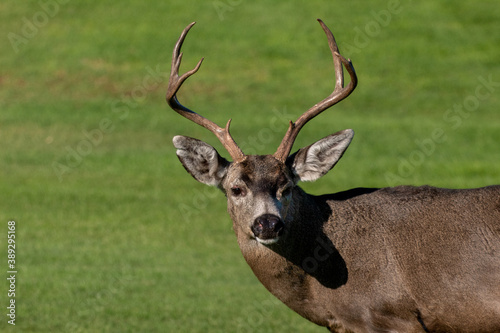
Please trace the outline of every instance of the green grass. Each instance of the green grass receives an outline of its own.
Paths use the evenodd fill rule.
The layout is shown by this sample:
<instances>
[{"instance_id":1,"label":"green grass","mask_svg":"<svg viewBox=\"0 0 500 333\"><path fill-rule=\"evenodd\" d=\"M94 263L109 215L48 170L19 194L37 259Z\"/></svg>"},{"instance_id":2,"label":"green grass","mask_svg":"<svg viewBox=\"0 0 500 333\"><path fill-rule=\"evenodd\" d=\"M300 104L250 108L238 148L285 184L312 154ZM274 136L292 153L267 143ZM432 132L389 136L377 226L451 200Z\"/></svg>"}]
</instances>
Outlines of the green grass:
<instances>
[{"instance_id":1,"label":"green grass","mask_svg":"<svg viewBox=\"0 0 500 333\"><path fill-rule=\"evenodd\" d=\"M446 187L477 187L500 182L500 97L500 51L497 2L401 1L390 17L384 15L392 2L264 1L175 1L69 2L50 9L45 22L40 1L5 1L0 6L0 141L0 205L2 269L7 276L7 221L17 221L16 327L7 324L7 281L0 290L1 332L325 332L279 303L261 286L241 257L225 208L223 195L194 181L178 163L170 138L179 133L207 141L224 153L214 136L170 111L163 99L172 47L185 25L197 21L184 46L183 71L192 68L201 56L206 58L201 70L181 89L180 100L221 125L233 117L232 134L247 152L272 153L284 135L289 118L295 119L306 109L330 93L333 81L333 70L325 36L315 19L321 17L334 32L343 54L353 60L360 82L352 96L305 127L297 140L296 147L304 146L340 129L353 128L357 133L350 148L335 170L316 183L303 185L309 192L318 194L362 186L382 187L399 184L428 184ZM9 32L26 39L14 48L9 39ZM157 71L154 82L143 83L150 71ZM39 26L34 32L25 26L36 18ZM482 79L494 81L487 89L482 87ZM465 111L454 112L455 103ZM474 96L480 88L481 100Z\"/></svg>"}]
</instances>

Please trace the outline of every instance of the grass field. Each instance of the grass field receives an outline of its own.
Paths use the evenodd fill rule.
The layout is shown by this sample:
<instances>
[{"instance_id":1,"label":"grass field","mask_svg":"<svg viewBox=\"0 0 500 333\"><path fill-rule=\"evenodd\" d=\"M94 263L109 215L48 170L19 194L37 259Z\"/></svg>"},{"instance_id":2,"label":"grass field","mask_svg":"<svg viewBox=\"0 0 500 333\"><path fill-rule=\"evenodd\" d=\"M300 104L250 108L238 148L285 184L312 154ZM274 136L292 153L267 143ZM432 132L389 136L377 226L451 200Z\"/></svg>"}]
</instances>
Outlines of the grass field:
<instances>
[{"instance_id":1,"label":"grass field","mask_svg":"<svg viewBox=\"0 0 500 333\"><path fill-rule=\"evenodd\" d=\"M369 2L345 1L176 1L5 1L0 4L0 142L0 276L9 277L7 245L8 221L16 221L15 297L8 297L8 280L0 288L0 332L324 332L273 298L255 278L241 256L225 208L224 195L193 180L177 160L170 138L179 133L205 140L225 154L214 135L173 113L163 101L173 46L184 26L197 20L184 45L183 71L192 68L201 56L206 58L200 71L181 89L180 100L221 125L232 117L232 133L246 153L273 153L290 121L333 90L333 69L326 39L315 18L322 18L335 34L342 53L353 61L360 82L353 95L306 126L296 141L295 149L347 127L357 131L353 143L335 170L316 183L303 185L311 193L318 194L362 186L381 187L403 184L425 184L456 188L500 184L500 41L498 1L489 0L480 2L379 0ZM15 299L15 327L8 323L7 307Z\"/></svg>"}]
</instances>

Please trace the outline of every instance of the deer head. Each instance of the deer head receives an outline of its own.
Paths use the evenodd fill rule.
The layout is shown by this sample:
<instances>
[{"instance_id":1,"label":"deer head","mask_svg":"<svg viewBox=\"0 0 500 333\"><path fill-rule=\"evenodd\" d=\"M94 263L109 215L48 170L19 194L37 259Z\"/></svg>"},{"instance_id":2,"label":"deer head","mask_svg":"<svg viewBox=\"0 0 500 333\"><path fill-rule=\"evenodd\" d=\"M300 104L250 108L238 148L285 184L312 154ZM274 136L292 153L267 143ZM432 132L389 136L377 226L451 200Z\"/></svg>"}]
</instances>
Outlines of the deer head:
<instances>
[{"instance_id":1,"label":"deer head","mask_svg":"<svg viewBox=\"0 0 500 333\"><path fill-rule=\"evenodd\" d=\"M348 96L356 88L357 80L351 61L340 55L333 34L322 21L318 20L327 36L334 63L336 80L334 91L326 98L309 109L294 122L290 122L288 129L276 152L272 155L245 155L231 136L229 130L231 119L224 128L183 106L178 100L176 94L185 80L198 71L204 58L198 62L195 68L179 77L179 68L182 58L181 47L194 22L187 26L182 33L174 48L170 79L166 99L171 108L184 117L200 125L214 133L231 156L232 162L225 159L209 144L193 138L182 136L175 136L173 142L177 150L177 155L186 170L199 182L220 188L226 194L228 207L238 239L253 239L262 244L276 243L287 234L288 224L293 222L298 203L294 198L299 197L302 190L296 185L300 181L315 181L333 168L348 147L354 135L353 130L347 129L328 136L309 146L300 149L295 153L290 155L293 144L299 132L308 121ZM350 83L344 88L342 64L350 75Z\"/></svg>"}]
</instances>

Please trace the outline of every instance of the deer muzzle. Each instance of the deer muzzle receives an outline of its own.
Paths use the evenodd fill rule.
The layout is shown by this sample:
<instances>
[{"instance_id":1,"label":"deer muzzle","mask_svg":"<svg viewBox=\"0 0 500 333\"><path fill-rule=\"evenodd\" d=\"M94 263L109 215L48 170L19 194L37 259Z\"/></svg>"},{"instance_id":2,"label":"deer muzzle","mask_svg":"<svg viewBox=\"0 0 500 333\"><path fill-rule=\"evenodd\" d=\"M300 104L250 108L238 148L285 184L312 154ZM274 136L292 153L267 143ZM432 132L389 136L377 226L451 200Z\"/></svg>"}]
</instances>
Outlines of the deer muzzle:
<instances>
[{"instance_id":1,"label":"deer muzzle","mask_svg":"<svg viewBox=\"0 0 500 333\"><path fill-rule=\"evenodd\" d=\"M251 228L252 231L257 241L264 244L271 244L277 242L284 229L284 224L281 218L275 215L269 214L265 214L256 218Z\"/></svg>"}]
</instances>

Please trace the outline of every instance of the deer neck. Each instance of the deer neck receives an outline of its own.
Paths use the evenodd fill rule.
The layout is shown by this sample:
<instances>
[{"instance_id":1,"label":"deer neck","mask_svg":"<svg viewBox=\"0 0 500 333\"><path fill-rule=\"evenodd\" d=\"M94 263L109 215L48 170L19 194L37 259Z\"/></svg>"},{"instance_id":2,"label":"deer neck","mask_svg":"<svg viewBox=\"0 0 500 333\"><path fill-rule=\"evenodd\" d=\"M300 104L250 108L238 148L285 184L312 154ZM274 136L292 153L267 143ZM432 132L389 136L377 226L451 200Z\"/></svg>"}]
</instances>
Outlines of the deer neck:
<instances>
[{"instance_id":1,"label":"deer neck","mask_svg":"<svg viewBox=\"0 0 500 333\"><path fill-rule=\"evenodd\" d=\"M265 287L280 300L299 313L304 304L311 300L310 289L320 285L329 288L337 288L345 283L347 276L345 264L332 243L323 232L323 225L331 214L331 210L326 202L316 197L309 195L298 187L293 195L286 221L286 231L282 238L276 243L271 245L263 245L246 235L236 232L242 254L256 276ZM291 287L297 293L290 293Z\"/></svg>"}]
</instances>

